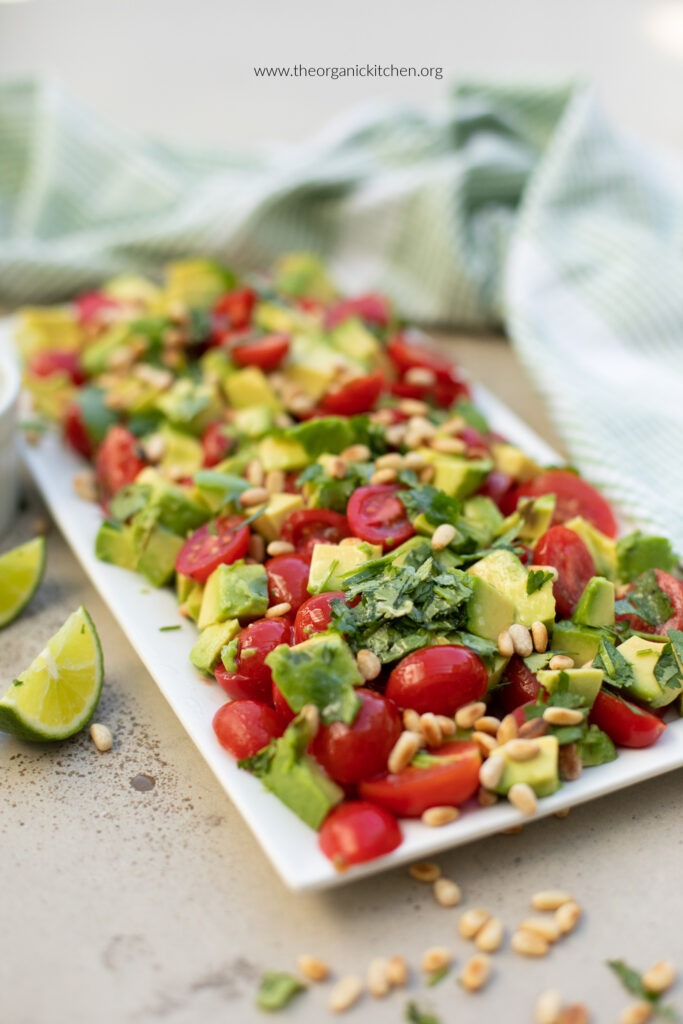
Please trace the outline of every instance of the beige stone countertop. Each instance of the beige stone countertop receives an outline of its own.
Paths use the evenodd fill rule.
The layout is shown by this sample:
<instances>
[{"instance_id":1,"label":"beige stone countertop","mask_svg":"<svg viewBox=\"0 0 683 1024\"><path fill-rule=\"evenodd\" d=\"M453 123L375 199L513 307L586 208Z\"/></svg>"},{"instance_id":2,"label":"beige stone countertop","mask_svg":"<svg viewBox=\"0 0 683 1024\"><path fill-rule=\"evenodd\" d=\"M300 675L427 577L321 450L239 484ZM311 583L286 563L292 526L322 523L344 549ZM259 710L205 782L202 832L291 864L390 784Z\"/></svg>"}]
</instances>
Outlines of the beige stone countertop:
<instances>
[{"instance_id":1,"label":"beige stone countertop","mask_svg":"<svg viewBox=\"0 0 683 1024\"><path fill-rule=\"evenodd\" d=\"M106 681L97 719L108 723L115 737L113 751L99 755L86 732L58 746L31 746L1 737L2 809L0 816L0 1024L248 1024L269 1018L253 1006L258 979L265 969L294 970L297 954L311 952L327 960L336 974L364 974L371 957L402 953L412 965L410 986L378 1001L366 994L344 1019L372 1024L404 1021L408 999L437 1014L443 1023L523 1024L533 1021L536 997L547 988L559 988L567 1002L585 1002L594 1022L614 1023L629 999L604 963L609 958L623 958L641 969L666 956L683 968L683 825L680 796L683 772L674 772L573 810L568 818L542 820L518 834L493 837L437 857L444 874L462 885L462 908L438 907L429 888L398 869L321 894L297 895L287 891L173 715L110 614L53 528L49 533L47 578L27 612L1 635L0 677L8 683L79 603L85 603L100 631L106 662ZM480 906L503 918L509 932L528 912L531 893L550 886L571 890L585 910L580 926L541 960L526 960L506 948L493 956L495 973L485 991L471 996L458 985L456 976L473 948L456 932L461 909ZM507 344L500 338L455 339L459 358L552 443L548 420ZM315 986L281 1013L281 1020L320 1024L335 1017L327 1010L329 986ZM447 945L457 957L454 971L434 988L426 988L418 970L422 952L433 945ZM29 503L3 547L33 533L39 505L29 488ZM144 774L155 783L141 792L132 781ZM670 994L679 1009L683 1003L683 981Z\"/></svg>"}]
</instances>

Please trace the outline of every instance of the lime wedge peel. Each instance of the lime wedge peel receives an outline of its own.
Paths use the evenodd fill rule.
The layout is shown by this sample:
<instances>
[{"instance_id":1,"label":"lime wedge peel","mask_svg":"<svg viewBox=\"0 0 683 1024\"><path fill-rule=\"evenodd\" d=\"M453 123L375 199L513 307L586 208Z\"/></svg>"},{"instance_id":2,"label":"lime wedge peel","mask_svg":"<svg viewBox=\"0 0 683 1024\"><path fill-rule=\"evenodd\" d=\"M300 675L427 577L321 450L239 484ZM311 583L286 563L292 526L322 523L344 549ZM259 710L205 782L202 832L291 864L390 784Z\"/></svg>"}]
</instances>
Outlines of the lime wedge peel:
<instances>
[{"instance_id":1,"label":"lime wedge peel","mask_svg":"<svg viewBox=\"0 0 683 1024\"><path fill-rule=\"evenodd\" d=\"M0 730L11 733L25 740L41 742L66 739L82 729L92 716L100 697L104 673L101 648L96 629L86 610L80 606L67 620L29 667L16 678L0 699Z\"/></svg>"},{"instance_id":2,"label":"lime wedge peel","mask_svg":"<svg viewBox=\"0 0 683 1024\"><path fill-rule=\"evenodd\" d=\"M46 546L44 537L38 537L22 545L14 548L0 556L0 628L7 626L16 619L32 599L43 578L46 561Z\"/></svg>"}]
</instances>

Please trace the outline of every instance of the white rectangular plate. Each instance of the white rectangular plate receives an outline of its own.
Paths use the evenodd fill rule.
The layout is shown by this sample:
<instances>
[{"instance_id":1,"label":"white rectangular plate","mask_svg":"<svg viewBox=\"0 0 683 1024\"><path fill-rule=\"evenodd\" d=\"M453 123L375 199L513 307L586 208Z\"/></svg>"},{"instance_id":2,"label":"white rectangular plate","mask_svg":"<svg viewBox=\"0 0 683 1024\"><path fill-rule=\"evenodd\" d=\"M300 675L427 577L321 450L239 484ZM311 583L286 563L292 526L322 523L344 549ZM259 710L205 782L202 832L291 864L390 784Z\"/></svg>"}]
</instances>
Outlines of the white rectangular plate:
<instances>
[{"instance_id":1,"label":"white rectangular plate","mask_svg":"<svg viewBox=\"0 0 683 1024\"><path fill-rule=\"evenodd\" d=\"M24 458L64 536L224 790L234 802L285 883L295 891L311 891L331 887L491 835L526 820L506 802L487 809L466 808L456 823L434 830L412 821L403 821L404 842L393 854L339 874L328 860L318 851L316 835L271 794L264 791L259 781L237 767L232 758L219 746L212 729L212 717L225 698L221 688L198 677L187 656L197 634L194 625L181 617L171 590L153 590L140 576L96 560L93 541L102 517L98 507L76 498L72 483L73 475L84 467L80 459L66 449L57 436L48 434L37 447L26 447ZM563 786L556 794L540 801L536 817L542 817L683 766L683 721L673 722L654 747L640 751L621 751L615 762L585 771L579 780ZM556 453L483 387L476 387L475 399L494 427L543 463L561 462ZM8 344L9 329L0 325L0 343ZM162 627L179 624L180 630L160 633Z\"/></svg>"}]
</instances>

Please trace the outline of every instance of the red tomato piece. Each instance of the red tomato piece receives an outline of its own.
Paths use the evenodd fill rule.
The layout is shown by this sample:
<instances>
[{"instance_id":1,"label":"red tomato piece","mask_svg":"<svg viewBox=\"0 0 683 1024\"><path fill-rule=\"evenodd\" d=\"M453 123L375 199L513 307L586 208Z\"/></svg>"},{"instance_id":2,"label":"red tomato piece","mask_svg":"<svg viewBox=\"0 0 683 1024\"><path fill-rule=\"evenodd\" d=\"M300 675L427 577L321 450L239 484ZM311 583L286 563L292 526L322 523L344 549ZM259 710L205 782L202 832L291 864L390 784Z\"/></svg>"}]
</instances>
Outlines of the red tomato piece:
<instances>
[{"instance_id":1,"label":"red tomato piece","mask_svg":"<svg viewBox=\"0 0 683 1024\"><path fill-rule=\"evenodd\" d=\"M228 672L220 661L215 670L215 678L226 692L232 698L245 697L266 703L272 702L272 672L265 662L266 656L279 645L284 644L292 645L293 631L290 621L285 618L268 619L264 618L251 623L241 630L238 636L238 640L235 672Z\"/></svg>"},{"instance_id":2,"label":"red tomato piece","mask_svg":"<svg viewBox=\"0 0 683 1024\"><path fill-rule=\"evenodd\" d=\"M205 582L214 570L221 564L230 564L246 555L248 548L250 535L248 526L243 526L243 517L232 515L217 518L201 527L190 536L179 553L176 562L176 571L184 575L189 576L199 582Z\"/></svg>"},{"instance_id":3,"label":"red tomato piece","mask_svg":"<svg viewBox=\"0 0 683 1024\"><path fill-rule=\"evenodd\" d=\"M214 320L225 330L242 330L249 326L253 310L257 297L255 292L249 288L239 288L225 293L216 301L213 307Z\"/></svg>"},{"instance_id":4,"label":"red tomato piece","mask_svg":"<svg viewBox=\"0 0 683 1024\"><path fill-rule=\"evenodd\" d=\"M397 773L390 773L360 783L359 790L361 796L402 817L417 817L430 807L443 805L458 806L474 795L478 791L481 756L476 744L468 741L454 741L429 752L430 764L425 766L409 765Z\"/></svg>"},{"instance_id":5,"label":"red tomato piece","mask_svg":"<svg viewBox=\"0 0 683 1024\"><path fill-rule=\"evenodd\" d=\"M276 369L287 356L290 345L290 335L283 333L273 333L262 337L246 340L232 346L230 355L233 361L240 367L255 366L267 373Z\"/></svg>"},{"instance_id":6,"label":"red tomato piece","mask_svg":"<svg viewBox=\"0 0 683 1024\"><path fill-rule=\"evenodd\" d=\"M113 425L108 430L97 454L95 470L101 497L106 500L112 497L123 487L133 482L138 474L147 465L138 453L138 442L134 435L123 426Z\"/></svg>"},{"instance_id":7,"label":"red tomato piece","mask_svg":"<svg viewBox=\"0 0 683 1024\"><path fill-rule=\"evenodd\" d=\"M253 700L234 700L220 707L213 719L213 728L220 744L235 757L239 759L252 756L284 732L284 725L274 710L266 705Z\"/></svg>"},{"instance_id":8,"label":"red tomato piece","mask_svg":"<svg viewBox=\"0 0 683 1024\"><path fill-rule=\"evenodd\" d=\"M385 693L402 709L411 708L420 713L432 712L452 717L458 708L470 702L479 700L486 692L488 685L488 676L485 666L476 654L464 646L448 644L424 648L413 652L401 660L391 672Z\"/></svg>"},{"instance_id":9,"label":"red tomato piece","mask_svg":"<svg viewBox=\"0 0 683 1024\"><path fill-rule=\"evenodd\" d=\"M117 300L101 292L95 291L80 295L74 301L80 323L84 325L90 325L108 319L108 314L119 307L121 303Z\"/></svg>"},{"instance_id":10,"label":"red tomato piece","mask_svg":"<svg viewBox=\"0 0 683 1024\"><path fill-rule=\"evenodd\" d=\"M265 562L265 566L268 577L268 586L271 605L287 602L294 613L310 596L307 588L309 573L309 560L299 554L287 554L274 557Z\"/></svg>"},{"instance_id":11,"label":"red tomato piece","mask_svg":"<svg viewBox=\"0 0 683 1024\"><path fill-rule=\"evenodd\" d=\"M321 726L311 746L311 751L332 779L343 785L357 783L386 770L387 759L402 730L402 720L395 704L380 694L362 688L355 691L362 702L353 724L335 722L327 726Z\"/></svg>"},{"instance_id":12,"label":"red tomato piece","mask_svg":"<svg viewBox=\"0 0 683 1024\"><path fill-rule=\"evenodd\" d=\"M403 504L398 496L400 488L392 483L385 485L369 485L358 488L352 495L347 506L347 518L353 534L361 539L374 544L380 544L387 550L399 545L414 535L415 531Z\"/></svg>"},{"instance_id":13,"label":"red tomato piece","mask_svg":"<svg viewBox=\"0 0 683 1024\"><path fill-rule=\"evenodd\" d=\"M360 319L367 323L381 327L386 327L391 319L391 309L389 301L382 295L374 293L368 293L357 297L341 300L328 307L325 313L324 322L325 328L330 329L350 318L355 317Z\"/></svg>"},{"instance_id":14,"label":"red tomato piece","mask_svg":"<svg viewBox=\"0 0 683 1024\"><path fill-rule=\"evenodd\" d=\"M460 398L468 397L470 393L469 388L464 381L457 379L449 381L437 378L435 384L427 385L411 383L402 378L391 383L390 390L393 395L398 398L410 398L432 403L441 408L448 408Z\"/></svg>"},{"instance_id":15,"label":"red tomato piece","mask_svg":"<svg viewBox=\"0 0 683 1024\"><path fill-rule=\"evenodd\" d=\"M201 439L201 443L204 455L204 466L208 468L215 466L228 456L234 444L233 438L227 433L226 424L219 420L210 424L205 430Z\"/></svg>"},{"instance_id":16,"label":"red tomato piece","mask_svg":"<svg viewBox=\"0 0 683 1024\"><path fill-rule=\"evenodd\" d=\"M413 341L409 341L403 334L399 334L390 340L387 346L387 353L399 372L403 374L407 371L414 368L429 369L441 382L448 383L460 380L456 366L446 355L428 345Z\"/></svg>"},{"instance_id":17,"label":"red tomato piece","mask_svg":"<svg viewBox=\"0 0 683 1024\"><path fill-rule=\"evenodd\" d=\"M295 716L295 712L290 707L286 699L274 680L272 686L271 701L273 706L280 719L283 723L285 727L290 723Z\"/></svg>"},{"instance_id":18,"label":"red tomato piece","mask_svg":"<svg viewBox=\"0 0 683 1024\"><path fill-rule=\"evenodd\" d=\"M48 377L58 373L65 373L76 386L84 383L86 378L81 366L79 353L67 350L50 350L37 351L31 357L28 362L29 373L40 377Z\"/></svg>"},{"instance_id":19,"label":"red tomato piece","mask_svg":"<svg viewBox=\"0 0 683 1024\"><path fill-rule=\"evenodd\" d=\"M586 545L575 532L560 524L552 527L537 540L533 553L533 564L553 566L559 575L552 585L558 618L570 618L588 582L596 573L594 560Z\"/></svg>"},{"instance_id":20,"label":"red tomato piece","mask_svg":"<svg viewBox=\"0 0 683 1024\"><path fill-rule=\"evenodd\" d=\"M316 543L338 544L342 539L351 535L351 531L346 516L333 510L312 508L294 511L284 522L281 529L281 538L295 546L296 552L310 558Z\"/></svg>"},{"instance_id":21,"label":"red tomato piece","mask_svg":"<svg viewBox=\"0 0 683 1024\"><path fill-rule=\"evenodd\" d=\"M298 644L318 633L324 632L329 628L331 619L331 602L336 599L344 601L346 597L342 591L332 591L310 597L300 606L296 614L294 625L294 642Z\"/></svg>"},{"instance_id":22,"label":"red tomato piece","mask_svg":"<svg viewBox=\"0 0 683 1024\"><path fill-rule=\"evenodd\" d=\"M338 870L344 870L350 865L368 861L389 853L400 845L402 838L401 830L395 818L384 809L367 801L348 801L333 809L323 823L319 835L319 848Z\"/></svg>"},{"instance_id":23,"label":"red tomato piece","mask_svg":"<svg viewBox=\"0 0 683 1024\"><path fill-rule=\"evenodd\" d=\"M502 707L505 713L510 713L519 707L529 702L535 701L540 691L540 684L536 676L526 665L521 657L514 655L507 666L503 682L497 692Z\"/></svg>"},{"instance_id":24,"label":"red tomato piece","mask_svg":"<svg viewBox=\"0 0 683 1024\"><path fill-rule=\"evenodd\" d=\"M514 511L521 497L539 497L546 494L555 494L557 499L552 524L560 525L577 516L581 516L593 524L596 528L610 537L616 537L618 530L616 519L610 506L606 500L593 486L571 471L562 469L544 471L533 479L516 487L507 494L500 508L506 515Z\"/></svg>"},{"instance_id":25,"label":"red tomato piece","mask_svg":"<svg viewBox=\"0 0 683 1024\"><path fill-rule=\"evenodd\" d=\"M488 475L477 493L490 498L501 509L508 493L514 488L514 478L507 474L497 470L492 470Z\"/></svg>"},{"instance_id":26,"label":"red tomato piece","mask_svg":"<svg viewBox=\"0 0 683 1024\"><path fill-rule=\"evenodd\" d=\"M95 447L85 424L80 406L77 402L71 402L68 406L65 413L63 427L65 439L74 451L89 460L93 455Z\"/></svg>"},{"instance_id":27,"label":"red tomato piece","mask_svg":"<svg viewBox=\"0 0 683 1024\"><path fill-rule=\"evenodd\" d=\"M646 622L637 615L617 615L618 621L628 621L632 629L641 632L664 635L671 629L683 630L683 584L679 580L662 570L656 569L654 571L660 590L665 594L672 606L672 613L669 619L662 623L652 624ZM629 589L633 589L635 582Z\"/></svg>"},{"instance_id":28,"label":"red tomato piece","mask_svg":"<svg viewBox=\"0 0 683 1024\"><path fill-rule=\"evenodd\" d=\"M352 416L371 411L384 388L384 376L379 372L354 378L335 390L329 391L320 399L320 406L324 413L329 415Z\"/></svg>"},{"instance_id":29,"label":"red tomato piece","mask_svg":"<svg viewBox=\"0 0 683 1024\"><path fill-rule=\"evenodd\" d=\"M665 723L656 716L612 693L601 689L598 694L589 715L589 722L596 725L606 733L616 745L631 748L643 748L652 745L666 728Z\"/></svg>"}]
</instances>

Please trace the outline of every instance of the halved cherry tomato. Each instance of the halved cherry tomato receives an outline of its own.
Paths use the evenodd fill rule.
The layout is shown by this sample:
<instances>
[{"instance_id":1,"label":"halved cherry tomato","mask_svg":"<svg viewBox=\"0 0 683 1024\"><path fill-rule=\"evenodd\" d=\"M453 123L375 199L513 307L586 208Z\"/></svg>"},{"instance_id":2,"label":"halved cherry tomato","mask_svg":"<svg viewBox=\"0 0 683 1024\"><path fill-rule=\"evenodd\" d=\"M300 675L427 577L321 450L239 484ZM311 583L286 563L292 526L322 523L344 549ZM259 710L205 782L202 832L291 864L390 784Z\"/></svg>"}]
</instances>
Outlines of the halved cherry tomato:
<instances>
[{"instance_id":1,"label":"halved cherry tomato","mask_svg":"<svg viewBox=\"0 0 683 1024\"><path fill-rule=\"evenodd\" d=\"M95 291L80 295L74 301L80 323L84 325L94 324L107 318L107 314L116 309L122 304L118 301L102 292Z\"/></svg>"},{"instance_id":2,"label":"halved cherry tomato","mask_svg":"<svg viewBox=\"0 0 683 1024\"><path fill-rule=\"evenodd\" d=\"M319 848L338 870L344 870L350 865L368 861L389 853L403 842L401 831L395 818L384 809L367 801L347 801L332 810L323 823L319 835Z\"/></svg>"},{"instance_id":3,"label":"halved cherry tomato","mask_svg":"<svg viewBox=\"0 0 683 1024\"><path fill-rule=\"evenodd\" d=\"M361 539L374 544L381 544L386 550L397 546L414 535L415 531L403 504L398 496L400 488L392 483L385 485L369 485L358 488L352 495L347 505L347 518L353 534Z\"/></svg>"},{"instance_id":4,"label":"halved cherry tomato","mask_svg":"<svg viewBox=\"0 0 683 1024\"><path fill-rule=\"evenodd\" d=\"M74 451L88 459L94 454L95 444L86 427L81 408L77 402L71 402L66 409L63 425L65 439Z\"/></svg>"},{"instance_id":5,"label":"halved cherry tomato","mask_svg":"<svg viewBox=\"0 0 683 1024\"><path fill-rule=\"evenodd\" d=\"M208 468L216 465L228 456L234 444L234 440L227 432L227 425L219 420L210 424L205 430L201 439L201 443L204 455L203 465Z\"/></svg>"},{"instance_id":6,"label":"halved cherry tomato","mask_svg":"<svg viewBox=\"0 0 683 1024\"><path fill-rule=\"evenodd\" d=\"M514 478L510 475L497 470L492 470L487 476L482 485L477 493L489 497L500 509L506 499L507 494L514 488Z\"/></svg>"},{"instance_id":7,"label":"halved cherry tomato","mask_svg":"<svg viewBox=\"0 0 683 1024\"><path fill-rule=\"evenodd\" d=\"M533 565L548 565L557 569L558 575L553 584L557 615L561 618L570 618L588 582L596 572L594 560L586 545L574 531L560 524L552 527L538 539L534 548L533 557Z\"/></svg>"},{"instance_id":8,"label":"halved cherry tomato","mask_svg":"<svg viewBox=\"0 0 683 1024\"><path fill-rule=\"evenodd\" d=\"M514 655L507 666L502 684L497 690L497 696L505 713L511 713L514 709L531 701L535 701L540 691L540 684L536 676L526 665L523 659L517 655Z\"/></svg>"},{"instance_id":9,"label":"halved cherry tomato","mask_svg":"<svg viewBox=\"0 0 683 1024\"><path fill-rule=\"evenodd\" d=\"M287 554L274 557L265 562L265 567L268 577L268 586L271 605L287 602L294 613L310 596L307 588L310 564L308 559L298 554Z\"/></svg>"},{"instance_id":10,"label":"halved cherry tomato","mask_svg":"<svg viewBox=\"0 0 683 1024\"><path fill-rule=\"evenodd\" d=\"M391 318L391 308L389 302L384 296L374 293L368 293L357 297L341 300L328 307L325 313L324 326L330 329L350 318L356 317L368 323L382 327L387 326Z\"/></svg>"},{"instance_id":11,"label":"halved cherry tomato","mask_svg":"<svg viewBox=\"0 0 683 1024\"><path fill-rule=\"evenodd\" d=\"M598 694L589 715L589 722L596 725L606 733L616 745L632 748L643 748L652 745L666 728L665 723L657 717L616 695L601 688Z\"/></svg>"},{"instance_id":12,"label":"halved cherry tomato","mask_svg":"<svg viewBox=\"0 0 683 1024\"><path fill-rule=\"evenodd\" d=\"M357 783L378 774L386 769L387 759L402 730L401 717L394 703L380 694L364 689L357 689L356 693L362 703L351 726L339 721L326 726L321 726L310 748L312 752L331 778L343 785Z\"/></svg>"},{"instance_id":13,"label":"halved cherry tomato","mask_svg":"<svg viewBox=\"0 0 683 1024\"><path fill-rule=\"evenodd\" d=\"M253 700L233 700L219 708L213 719L213 728L220 744L238 759L252 756L284 732L284 725L274 710L266 705Z\"/></svg>"},{"instance_id":14,"label":"halved cherry tomato","mask_svg":"<svg viewBox=\"0 0 683 1024\"><path fill-rule=\"evenodd\" d=\"M97 453L95 470L101 498L105 501L113 496L123 487L133 482L138 474L147 465L138 453L138 443L134 435L123 426L113 425L109 429Z\"/></svg>"},{"instance_id":15,"label":"halved cherry tomato","mask_svg":"<svg viewBox=\"0 0 683 1024\"><path fill-rule=\"evenodd\" d=\"M292 624L285 617L272 619L261 619L247 625L238 635L238 640L235 672L228 672L220 661L215 671L215 678L230 697L237 698L248 698L266 703L272 702L272 687L273 683L271 670L265 663L265 657L280 644L291 645L293 638Z\"/></svg>"},{"instance_id":16,"label":"halved cherry tomato","mask_svg":"<svg viewBox=\"0 0 683 1024\"><path fill-rule=\"evenodd\" d=\"M391 393L398 398L409 398L432 403L441 408L448 408L459 399L469 395L469 388L465 382L459 379L447 380L437 378L433 385L413 383L401 378L392 382L390 386Z\"/></svg>"},{"instance_id":17,"label":"halved cherry tomato","mask_svg":"<svg viewBox=\"0 0 683 1024\"><path fill-rule=\"evenodd\" d=\"M281 538L295 546L296 552L309 558L316 543L338 544L341 540L351 535L351 531L346 517L342 514L328 509L319 508L313 508L294 511L284 522L281 529Z\"/></svg>"},{"instance_id":18,"label":"halved cherry tomato","mask_svg":"<svg viewBox=\"0 0 683 1024\"><path fill-rule=\"evenodd\" d=\"M429 711L452 717L458 708L470 702L479 700L486 692L488 685L488 675L484 664L476 654L464 646L448 644L437 645L412 652L400 661L391 672L385 692L401 709L411 708L421 714Z\"/></svg>"},{"instance_id":19,"label":"halved cherry tomato","mask_svg":"<svg viewBox=\"0 0 683 1024\"><path fill-rule=\"evenodd\" d=\"M357 377L349 381L336 390L329 391L320 399L320 406L324 413L331 415L352 416L371 411L384 388L384 377L380 371L372 374Z\"/></svg>"},{"instance_id":20,"label":"halved cherry tomato","mask_svg":"<svg viewBox=\"0 0 683 1024\"><path fill-rule=\"evenodd\" d=\"M333 600L346 600L343 591L332 591L309 597L298 609L294 624L294 642L298 644L321 632L325 632L329 627L331 619L331 604Z\"/></svg>"},{"instance_id":21,"label":"halved cherry tomato","mask_svg":"<svg viewBox=\"0 0 683 1024\"><path fill-rule=\"evenodd\" d=\"M431 346L407 339L404 334L398 334L387 344L387 353L394 364L401 374L413 368L429 369L441 382L450 383L460 379L455 364L445 355Z\"/></svg>"},{"instance_id":22,"label":"halved cherry tomato","mask_svg":"<svg viewBox=\"0 0 683 1024\"><path fill-rule=\"evenodd\" d=\"M286 699L275 682L273 680L271 698L271 702L280 719L286 727L292 720L295 716L295 712L290 707Z\"/></svg>"},{"instance_id":23,"label":"halved cherry tomato","mask_svg":"<svg viewBox=\"0 0 683 1024\"><path fill-rule=\"evenodd\" d=\"M429 807L445 805L458 806L475 794L479 786L479 771L481 764L481 756L477 744L467 741L454 741L428 752L429 764L424 766L410 765L396 773L388 773L382 776L361 782L359 788L360 795L399 816L418 817Z\"/></svg>"},{"instance_id":24,"label":"halved cherry tomato","mask_svg":"<svg viewBox=\"0 0 683 1024\"><path fill-rule=\"evenodd\" d=\"M216 301L213 307L214 318L217 324L221 326L223 330L241 330L249 326L253 310L257 297L255 292L249 288L239 288L225 293Z\"/></svg>"},{"instance_id":25,"label":"halved cherry tomato","mask_svg":"<svg viewBox=\"0 0 683 1024\"><path fill-rule=\"evenodd\" d=\"M610 537L616 537L618 528L613 511L604 497L591 485L573 472L562 469L544 471L531 480L516 487L507 494L501 504L501 510L507 515L514 511L521 497L539 497L546 494L556 494L556 503L552 523L556 525L560 525L577 516L581 516L593 524L596 528Z\"/></svg>"},{"instance_id":26,"label":"halved cherry tomato","mask_svg":"<svg viewBox=\"0 0 683 1024\"><path fill-rule=\"evenodd\" d=\"M205 582L214 570L221 564L230 564L246 555L248 548L250 535L248 526L243 526L243 516L224 515L201 527L190 536L180 551L176 561L176 571L184 575L189 576L199 582Z\"/></svg>"},{"instance_id":27,"label":"halved cherry tomato","mask_svg":"<svg viewBox=\"0 0 683 1024\"><path fill-rule=\"evenodd\" d=\"M672 608L672 614L665 622L654 624L648 623L636 615L630 614L625 615L621 614L617 616L619 621L628 621L632 629L641 632L664 635L671 629L683 630L683 583L663 570L655 569L654 572L660 589L668 599ZM636 584L637 580L629 587L631 591Z\"/></svg>"},{"instance_id":28,"label":"halved cherry tomato","mask_svg":"<svg viewBox=\"0 0 683 1024\"><path fill-rule=\"evenodd\" d=\"M240 367L255 366L266 372L275 370L288 354L290 343L290 335L283 333L275 333L247 340L233 345L230 352L232 360Z\"/></svg>"},{"instance_id":29,"label":"halved cherry tomato","mask_svg":"<svg viewBox=\"0 0 683 1024\"><path fill-rule=\"evenodd\" d=\"M65 373L76 386L84 383L86 378L80 363L79 353L72 351L51 349L35 352L28 361L28 370L30 374L41 377L48 377L58 373Z\"/></svg>"}]
</instances>

